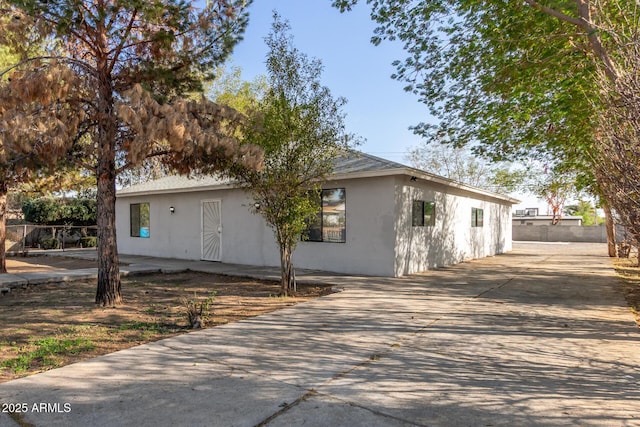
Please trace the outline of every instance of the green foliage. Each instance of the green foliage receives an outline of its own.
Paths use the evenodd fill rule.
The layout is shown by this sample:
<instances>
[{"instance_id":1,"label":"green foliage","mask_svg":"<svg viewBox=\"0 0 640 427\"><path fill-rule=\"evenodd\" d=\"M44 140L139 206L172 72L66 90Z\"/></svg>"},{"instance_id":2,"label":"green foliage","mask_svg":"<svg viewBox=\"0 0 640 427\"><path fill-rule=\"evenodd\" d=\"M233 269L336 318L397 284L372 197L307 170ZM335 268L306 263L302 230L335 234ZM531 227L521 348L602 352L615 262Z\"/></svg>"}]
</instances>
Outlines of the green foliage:
<instances>
[{"instance_id":1,"label":"green foliage","mask_svg":"<svg viewBox=\"0 0 640 427\"><path fill-rule=\"evenodd\" d=\"M182 300L184 308L184 313L190 328L198 329L204 327L213 314L211 307L215 297L216 293L215 291L205 298L199 298L195 292L194 293L193 298L183 298Z\"/></svg>"},{"instance_id":2,"label":"green foliage","mask_svg":"<svg viewBox=\"0 0 640 427\"><path fill-rule=\"evenodd\" d=\"M598 115L602 108L599 101L596 74L599 63L587 40L588 31L570 20L578 15L577 2L557 2L552 5L566 19L559 19L532 5L531 1L518 2L502 0L478 2L474 0L432 1L366 0L371 7L371 18L378 24L371 41L377 45L386 40L399 40L403 45L406 56L394 62L397 71L392 77L406 84L405 89L417 95L431 113L439 119L439 125L417 124L415 130L430 142L451 144L457 146L473 145L474 151L494 160L516 160L534 158L549 163L563 163L565 168L580 172L582 185L593 189L595 185L590 155L594 148L594 136ZM334 0L333 5L343 10L349 10L358 0Z\"/></svg>"},{"instance_id":3,"label":"green foliage","mask_svg":"<svg viewBox=\"0 0 640 427\"><path fill-rule=\"evenodd\" d=\"M258 76L254 81L250 82L242 80L241 75L241 69L238 67L227 68L222 66L217 68L214 81L207 85L207 95L217 103L231 107L244 114L250 114L259 108L258 104L264 97L268 90L268 84L265 76Z\"/></svg>"},{"instance_id":4,"label":"green foliage","mask_svg":"<svg viewBox=\"0 0 640 427\"><path fill-rule=\"evenodd\" d=\"M258 211L274 230L280 250L282 275L282 292L286 294L291 284L291 255L306 226L306 220L317 214L317 205L314 201L323 181L332 170L334 160L355 144L353 137L346 133L342 108L346 101L342 98L334 98L329 89L321 84L320 78L322 67L320 61L310 59L294 47L289 33L289 25L274 14L272 30L266 40L269 51L267 59L268 91L256 101L257 108L251 116L245 134L245 140L264 148L264 168L258 171L241 171L238 177L240 181L246 183L246 187L260 207Z\"/></svg>"},{"instance_id":5,"label":"green foliage","mask_svg":"<svg viewBox=\"0 0 640 427\"><path fill-rule=\"evenodd\" d=\"M582 222L583 226L599 225L603 222L603 218L597 218L596 209L593 204L589 201L583 200L578 200L577 204L565 206L564 210L565 214L575 216L580 216L583 218Z\"/></svg>"},{"instance_id":6,"label":"green foliage","mask_svg":"<svg viewBox=\"0 0 640 427\"><path fill-rule=\"evenodd\" d=\"M80 243L83 248L87 248L96 247L97 245L97 237L93 236L86 236L80 238Z\"/></svg>"},{"instance_id":7,"label":"green foliage","mask_svg":"<svg viewBox=\"0 0 640 427\"><path fill-rule=\"evenodd\" d=\"M552 225L558 224L566 201L573 198L576 194L576 181L575 176L567 173L561 173L556 170L549 170L542 173L537 174L537 178L532 185L533 193L540 198L545 200L551 209L552 217Z\"/></svg>"},{"instance_id":8,"label":"green foliage","mask_svg":"<svg viewBox=\"0 0 640 427\"><path fill-rule=\"evenodd\" d=\"M4 72L10 66L15 64L19 61L19 57L17 55L11 54L9 49L5 46L0 45L0 74ZM2 81L8 77L6 75L1 77Z\"/></svg>"},{"instance_id":9,"label":"green foliage","mask_svg":"<svg viewBox=\"0 0 640 427\"><path fill-rule=\"evenodd\" d=\"M31 351L25 352L16 358L5 360L0 366L11 369L16 373L24 372L37 363L41 366L47 368L51 368L57 366L58 362L57 356L73 355L92 350L95 346L91 341L85 338L70 339L68 338L54 338L50 337L35 341L30 345L36 348Z\"/></svg>"},{"instance_id":10,"label":"green foliage","mask_svg":"<svg viewBox=\"0 0 640 427\"><path fill-rule=\"evenodd\" d=\"M70 199L57 199L45 197L34 199L27 199L23 201L22 209L26 221L34 224L51 225L69 225L84 226L96 224L97 207L95 199L82 199L78 198Z\"/></svg>"},{"instance_id":11,"label":"green foliage","mask_svg":"<svg viewBox=\"0 0 640 427\"><path fill-rule=\"evenodd\" d=\"M60 244L58 239L54 238L44 238L46 239L42 239L40 243L42 248L43 249L47 250L56 249L60 248Z\"/></svg>"}]
</instances>

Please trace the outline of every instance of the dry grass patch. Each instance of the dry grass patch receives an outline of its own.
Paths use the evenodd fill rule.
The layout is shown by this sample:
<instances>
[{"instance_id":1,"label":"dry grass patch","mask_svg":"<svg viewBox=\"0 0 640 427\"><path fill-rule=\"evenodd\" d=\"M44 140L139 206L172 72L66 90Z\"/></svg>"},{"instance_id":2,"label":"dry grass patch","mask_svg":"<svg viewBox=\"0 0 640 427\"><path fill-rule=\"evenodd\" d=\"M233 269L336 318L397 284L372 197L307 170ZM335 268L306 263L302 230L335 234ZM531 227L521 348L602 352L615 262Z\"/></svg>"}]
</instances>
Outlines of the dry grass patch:
<instances>
[{"instance_id":1,"label":"dry grass patch","mask_svg":"<svg viewBox=\"0 0 640 427\"><path fill-rule=\"evenodd\" d=\"M634 258L619 258L614 261L614 266L617 272L622 279L623 289L626 301L635 316L637 324L640 328L640 268L638 265L638 260Z\"/></svg>"},{"instance_id":2,"label":"dry grass patch","mask_svg":"<svg viewBox=\"0 0 640 427\"><path fill-rule=\"evenodd\" d=\"M274 282L200 273L183 273L167 275L159 274L122 278L124 304L115 308L107 308L94 305L96 281L88 281L30 286L15 290L0 298L0 323L2 330L0 341L0 382L6 381L152 341L169 337L189 331L184 301L195 297L204 299L215 293L208 322L204 327L212 327L269 312L330 293L330 286L300 285L296 295L288 298L272 297L279 292L279 284Z\"/></svg>"}]
</instances>

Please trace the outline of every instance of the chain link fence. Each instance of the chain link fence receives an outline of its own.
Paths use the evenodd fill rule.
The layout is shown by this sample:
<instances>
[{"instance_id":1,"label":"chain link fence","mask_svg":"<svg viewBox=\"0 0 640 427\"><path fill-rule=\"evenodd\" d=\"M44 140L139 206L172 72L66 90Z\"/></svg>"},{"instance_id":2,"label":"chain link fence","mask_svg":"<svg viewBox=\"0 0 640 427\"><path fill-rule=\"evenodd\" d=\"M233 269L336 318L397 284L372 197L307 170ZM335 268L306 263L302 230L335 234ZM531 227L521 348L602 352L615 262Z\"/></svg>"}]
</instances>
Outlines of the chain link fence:
<instances>
[{"instance_id":1,"label":"chain link fence","mask_svg":"<svg viewBox=\"0 0 640 427\"><path fill-rule=\"evenodd\" d=\"M39 225L24 224L20 225L7 225L6 230L6 249L8 253L24 254L29 252L32 249L69 249L93 247L97 246L97 226Z\"/></svg>"}]
</instances>

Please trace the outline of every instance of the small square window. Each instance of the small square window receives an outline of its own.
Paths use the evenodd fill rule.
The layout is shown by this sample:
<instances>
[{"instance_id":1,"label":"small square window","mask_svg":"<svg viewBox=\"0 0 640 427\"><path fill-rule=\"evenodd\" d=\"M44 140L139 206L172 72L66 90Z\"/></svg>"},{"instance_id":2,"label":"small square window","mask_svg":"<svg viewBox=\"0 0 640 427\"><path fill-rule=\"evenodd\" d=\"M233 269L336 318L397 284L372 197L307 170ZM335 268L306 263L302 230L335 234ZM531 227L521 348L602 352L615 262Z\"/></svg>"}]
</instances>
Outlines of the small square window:
<instances>
[{"instance_id":1,"label":"small square window","mask_svg":"<svg viewBox=\"0 0 640 427\"><path fill-rule=\"evenodd\" d=\"M483 227L483 209L476 208L472 208L472 216L471 220L472 224L471 223L472 227Z\"/></svg>"},{"instance_id":2,"label":"small square window","mask_svg":"<svg viewBox=\"0 0 640 427\"><path fill-rule=\"evenodd\" d=\"M427 202L420 200L414 200L412 206L412 226L431 226L435 225L435 202Z\"/></svg>"}]
</instances>

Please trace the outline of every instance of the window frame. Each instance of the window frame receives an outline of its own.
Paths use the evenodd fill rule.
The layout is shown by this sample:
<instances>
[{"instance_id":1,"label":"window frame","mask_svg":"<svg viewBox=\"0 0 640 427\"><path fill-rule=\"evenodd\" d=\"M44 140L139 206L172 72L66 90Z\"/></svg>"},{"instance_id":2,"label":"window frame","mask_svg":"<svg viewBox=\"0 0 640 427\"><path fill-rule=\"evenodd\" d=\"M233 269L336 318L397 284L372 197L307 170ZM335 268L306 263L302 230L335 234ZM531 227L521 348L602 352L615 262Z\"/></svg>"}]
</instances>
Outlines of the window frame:
<instances>
[{"instance_id":1,"label":"window frame","mask_svg":"<svg viewBox=\"0 0 640 427\"><path fill-rule=\"evenodd\" d=\"M483 227L484 225L484 209L482 208L473 208L472 206L471 221L471 226L474 227Z\"/></svg>"},{"instance_id":2,"label":"window frame","mask_svg":"<svg viewBox=\"0 0 640 427\"><path fill-rule=\"evenodd\" d=\"M138 203L130 203L130 237L143 238L150 238L150 202L142 202ZM143 222L143 218L144 220L142 209L146 209L146 221ZM146 232L143 232L143 229L146 229Z\"/></svg>"},{"instance_id":3,"label":"window frame","mask_svg":"<svg viewBox=\"0 0 640 427\"><path fill-rule=\"evenodd\" d=\"M318 195L318 211L315 218L315 222L319 225L314 226L308 222L307 227L303 235L304 236L303 240L311 242L340 243L346 243L347 217L346 213L347 209L346 204L346 188L342 187L334 188L321 189ZM327 226L325 218L326 213L324 212L325 204L325 193L334 192L336 191L342 191L343 197L340 201L344 203L344 211L341 215L343 216L343 225L338 227L340 228L339 233L342 237L340 240L331 240L325 239L325 227Z\"/></svg>"},{"instance_id":4,"label":"window frame","mask_svg":"<svg viewBox=\"0 0 640 427\"><path fill-rule=\"evenodd\" d=\"M412 202L412 227L435 226L436 208L436 203L433 201L427 201L415 199ZM426 220L428 216L429 220ZM428 210L430 211L428 215Z\"/></svg>"}]
</instances>

